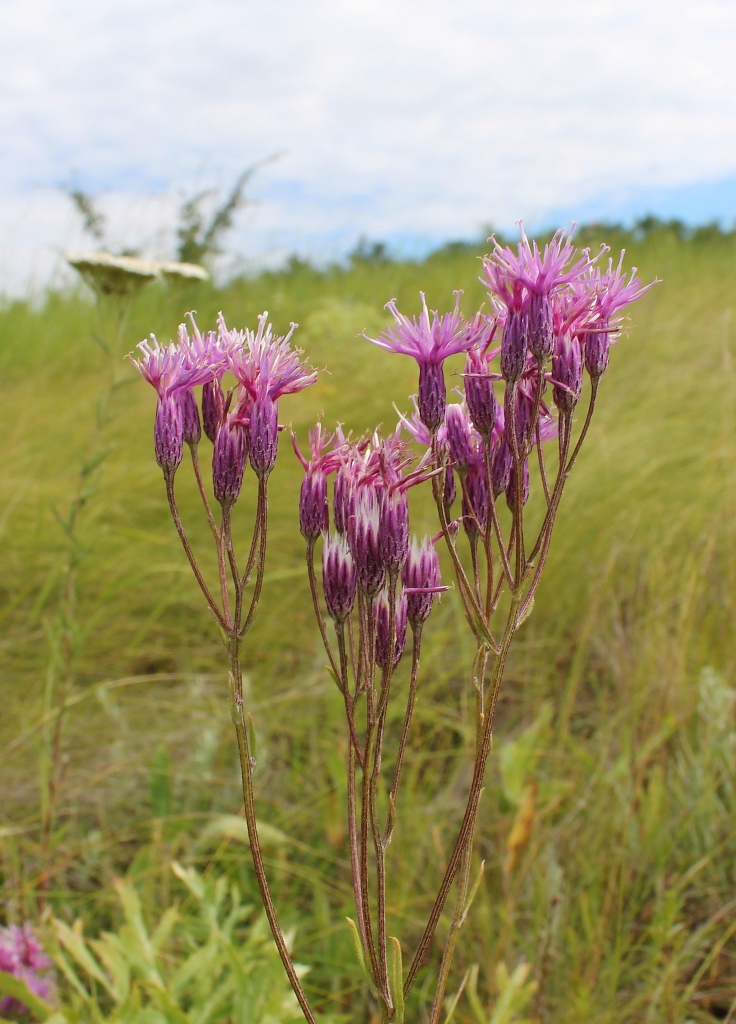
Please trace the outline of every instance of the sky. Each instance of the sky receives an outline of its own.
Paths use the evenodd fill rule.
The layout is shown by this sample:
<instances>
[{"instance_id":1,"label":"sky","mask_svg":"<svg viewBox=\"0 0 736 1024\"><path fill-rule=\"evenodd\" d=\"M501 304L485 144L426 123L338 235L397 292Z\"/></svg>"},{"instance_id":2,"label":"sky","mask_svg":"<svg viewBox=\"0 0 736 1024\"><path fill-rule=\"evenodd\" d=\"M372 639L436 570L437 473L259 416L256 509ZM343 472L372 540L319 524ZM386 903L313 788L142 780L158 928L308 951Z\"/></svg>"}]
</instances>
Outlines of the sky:
<instances>
[{"instance_id":1,"label":"sky","mask_svg":"<svg viewBox=\"0 0 736 1024\"><path fill-rule=\"evenodd\" d=\"M138 247L148 256L171 257L176 211L183 198L205 188L228 189L243 168L272 155L279 157L258 169L248 193L254 204L241 212L228 241L231 268L276 264L293 252L317 260L339 259L362 237L386 241L396 254L416 255L448 240L478 238L491 226L509 230L522 218L531 229L593 219L630 220L648 213L695 222L736 220L736 4L731 0L617 0L390 0L2 0L0 24L0 293L21 293L64 281L64 251L92 247L62 187L77 184L94 196L108 217L110 247Z\"/></svg>"}]
</instances>

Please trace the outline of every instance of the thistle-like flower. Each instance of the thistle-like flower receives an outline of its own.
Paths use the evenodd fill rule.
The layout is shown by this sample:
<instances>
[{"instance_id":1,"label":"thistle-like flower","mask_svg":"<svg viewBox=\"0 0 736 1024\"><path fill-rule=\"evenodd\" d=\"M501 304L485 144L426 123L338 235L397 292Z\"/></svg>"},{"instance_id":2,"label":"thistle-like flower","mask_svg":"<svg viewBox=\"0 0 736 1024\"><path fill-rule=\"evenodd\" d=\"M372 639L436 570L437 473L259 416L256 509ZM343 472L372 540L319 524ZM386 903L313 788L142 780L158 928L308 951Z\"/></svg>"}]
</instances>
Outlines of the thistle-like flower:
<instances>
[{"instance_id":1,"label":"thistle-like flower","mask_svg":"<svg viewBox=\"0 0 736 1024\"><path fill-rule=\"evenodd\" d=\"M354 561L346 538L337 534L325 534L322 554L323 589L328 613L337 622L343 622L352 610L355 601L357 580Z\"/></svg>"},{"instance_id":2,"label":"thistle-like flower","mask_svg":"<svg viewBox=\"0 0 736 1024\"><path fill-rule=\"evenodd\" d=\"M465 395L470 417L475 428L486 443L496 427L499 416L499 407L493 389L493 381L498 378L498 374L492 374L489 369L490 361L498 354L498 350L480 349L476 347L469 350L467 358L464 376Z\"/></svg>"},{"instance_id":3,"label":"thistle-like flower","mask_svg":"<svg viewBox=\"0 0 736 1024\"><path fill-rule=\"evenodd\" d=\"M482 344L490 334L493 324L479 313L470 321L463 320L459 307L461 292L455 291L455 310L441 316L436 311L430 316L424 293L421 293L422 311L419 317L409 318L398 311L395 300L391 300L386 307L394 317L395 327L386 329L376 340L364 334L369 341L386 350L412 356L419 365L418 411L422 421L431 433L435 433L444 420L446 397L443 363L449 356L466 351L475 344Z\"/></svg>"},{"instance_id":4,"label":"thistle-like flower","mask_svg":"<svg viewBox=\"0 0 736 1024\"><path fill-rule=\"evenodd\" d=\"M622 317L618 315L623 308L642 297L656 282L643 286L636 276L636 268L632 268L628 282L623 267L624 250L622 249L618 265L614 268L613 261L609 260L608 269L602 273L599 268L592 269L579 284L577 290L586 292L592 297L594 320L590 330L585 334L583 342L585 368L593 380L598 380L608 366L610 345L618 340Z\"/></svg>"},{"instance_id":5,"label":"thistle-like flower","mask_svg":"<svg viewBox=\"0 0 736 1024\"><path fill-rule=\"evenodd\" d=\"M349 520L347 534L350 549L355 565L358 584L369 597L375 595L384 583L385 575L385 566L381 551L381 508L382 494L378 489L364 484L355 495L353 508Z\"/></svg>"},{"instance_id":6,"label":"thistle-like flower","mask_svg":"<svg viewBox=\"0 0 736 1024\"><path fill-rule=\"evenodd\" d=\"M470 419L467 406L465 402L460 404L454 403L448 405L446 411L446 423L447 443L453 466L463 473L473 460L477 451L479 438L473 429Z\"/></svg>"},{"instance_id":7,"label":"thistle-like flower","mask_svg":"<svg viewBox=\"0 0 736 1024\"><path fill-rule=\"evenodd\" d=\"M225 508L231 507L237 500L241 489L248 452L247 447L247 421L244 417L245 410L237 408L227 413L218 429L214 445L212 463L213 489L216 500Z\"/></svg>"},{"instance_id":8,"label":"thistle-like flower","mask_svg":"<svg viewBox=\"0 0 736 1024\"><path fill-rule=\"evenodd\" d=\"M306 459L301 453L295 435L291 434L294 451L306 472L301 484L299 510L300 528L303 535L308 542L313 542L329 528L329 515L327 495L327 475L340 467L340 451L333 449L325 453L324 449L331 444L334 438L323 430L322 424L318 422L315 428L309 432L310 460Z\"/></svg>"},{"instance_id":9,"label":"thistle-like flower","mask_svg":"<svg viewBox=\"0 0 736 1024\"><path fill-rule=\"evenodd\" d=\"M29 924L0 927L0 970L24 981L32 992L48 1002L54 998L55 987L51 961L46 954L41 943L34 934ZM28 1009L21 1002L11 997L0 998L0 1013L5 1017L20 1015Z\"/></svg>"},{"instance_id":10,"label":"thistle-like flower","mask_svg":"<svg viewBox=\"0 0 736 1024\"><path fill-rule=\"evenodd\" d=\"M402 571L402 580L407 603L407 619L414 629L421 627L430 614L435 596L450 588L442 587L439 557L431 538L425 536L420 543L416 537L412 538L407 560Z\"/></svg>"}]
</instances>

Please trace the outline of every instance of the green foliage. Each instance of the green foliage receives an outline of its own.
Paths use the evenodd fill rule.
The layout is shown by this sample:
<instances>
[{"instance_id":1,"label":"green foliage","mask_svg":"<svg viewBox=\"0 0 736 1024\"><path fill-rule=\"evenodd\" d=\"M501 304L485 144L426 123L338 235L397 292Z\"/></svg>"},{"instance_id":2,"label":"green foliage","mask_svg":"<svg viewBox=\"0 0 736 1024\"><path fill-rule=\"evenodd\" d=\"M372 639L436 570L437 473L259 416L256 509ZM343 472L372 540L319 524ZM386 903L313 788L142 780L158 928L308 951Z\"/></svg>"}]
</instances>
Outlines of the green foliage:
<instances>
[{"instance_id":1,"label":"green foliage","mask_svg":"<svg viewBox=\"0 0 736 1024\"><path fill-rule=\"evenodd\" d=\"M113 1024L218 1024L224 1020L246 1024L277 1024L302 1017L300 1010L286 978L264 914L243 903L238 886L221 876L203 876L174 862L172 870L188 892L189 901L171 904L148 926L138 891L129 879L114 882L125 922L114 932L105 932L97 939L84 937L80 919L71 927L56 917L51 922L58 942L54 960L68 984L69 1007L64 1009L66 1020Z\"/></svg>"},{"instance_id":2,"label":"green foliage","mask_svg":"<svg viewBox=\"0 0 736 1024\"><path fill-rule=\"evenodd\" d=\"M692 234L659 223L627 232L589 227L584 241L623 245L644 279L663 279L633 312L632 332L613 351L592 433L571 478L536 606L515 644L498 710L495 746L485 784L472 877L487 863L461 936L449 992L459 993L452 1024L531 1020L554 1024L627 1024L725 1020L736 995L736 909L733 904L736 803L736 389L733 320L736 237ZM149 937L172 905L172 859L237 886L245 903L256 907L259 894L250 871L220 641L191 579L170 521L151 443L154 396L125 369L113 395L100 483L80 516L77 535L85 553L76 582L74 688L65 705L63 757L45 898L59 921L85 920L86 949L107 972L92 943L121 929L114 878L134 877ZM6 426L0 497L0 680L4 701L0 732L0 873L7 920L34 917L43 857L34 748L44 733L43 690L68 547L50 506L67 509L95 420L95 399L108 366L92 337L96 314L78 295L49 295L40 307L18 302L0 309L0 389ZM247 704L258 732L257 809L272 831L264 845L279 913L290 928L298 923L298 958L312 965L304 984L319 1011L367 1022L373 1010L345 919L353 909L343 807L345 739L340 698L326 672L309 606L296 511L301 474L285 436L272 480L270 542L264 597L246 650ZM464 309L476 309L485 296L477 279L479 246L448 247L421 263L362 258L320 271L302 262L217 290L203 283L176 298L155 288L135 299L126 330L127 348L153 330L165 341L192 307L204 328L222 308L230 325L249 324L266 307L281 330L298 320L297 337L313 363L330 371L281 409L302 442L319 412L357 431L392 422L417 384L411 362L381 353L357 336L380 332L387 298L414 313L423 287L431 307L449 308L454 287L465 287ZM389 926L408 964L455 837L468 784L468 753L472 740L472 644L454 595L448 594L425 629L418 701L389 859ZM193 483L182 466L179 497L185 522L208 573L215 573ZM185 956L183 919L202 922L191 894L154 963L164 982ZM405 1020L420 1020L437 962L431 957L406 1004ZM102 1013L113 1013L113 999L66 951L65 956ZM412 494L416 531L435 530L430 507ZM131 987L154 1008L144 974L131 966ZM401 722L388 720L387 772ZM252 517L253 501L244 494L235 516ZM404 664L395 680L398 695L409 685ZM249 942L251 917L234 944ZM210 941L199 923L194 945Z\"/></svg>"}]
</instances>

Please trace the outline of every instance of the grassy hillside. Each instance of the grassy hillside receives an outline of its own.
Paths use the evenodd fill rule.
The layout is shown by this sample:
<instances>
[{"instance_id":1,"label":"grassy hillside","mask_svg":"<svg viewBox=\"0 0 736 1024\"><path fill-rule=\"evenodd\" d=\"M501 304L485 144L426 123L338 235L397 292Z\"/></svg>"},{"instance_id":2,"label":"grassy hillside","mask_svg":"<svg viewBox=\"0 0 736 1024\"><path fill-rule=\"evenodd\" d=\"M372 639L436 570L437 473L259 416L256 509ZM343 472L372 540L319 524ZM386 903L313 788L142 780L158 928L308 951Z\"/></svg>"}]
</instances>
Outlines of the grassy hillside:
<instances>
[{"instance_id":1,"label":"grassy hillside","mask_svg":"<svg viewBox=\"0 0 736 1024\"><path fill-rule=\"evenodd\" d=\"M631 330L613 352L592 434L570 482L535 612L517 639L502 697L478 844L487 869L457 956L455 989L469 964L479 964L477 992L488 1018L503 986L503 970L529 963L523 1018L564 1023L724 1020L736 996L735 803L736 764L734 635L736 468L734 444L736 239L715 234L684 240L673 230L657 227L638 239L609 231L644 278L662 281L633 311ZM223 652L169 521L161 475L152 455L153 393L119 357L150 331L167 340L188 308L208 327L220 308L231 326L250 325L265 307L280 329L297 320L299 342L314 365L326 368L317 385L281 405L301 439L320 413L357 431L392 422L417 384L410 360L383 354L356 336L381 330L387 298L414 312L422 288L431 307L450 308L453 288L463 288L466 313L485 299L477 279L479 251L457 245L418 264L361 261L322 273L302 264L216 290L204 285L184 292L152 287L135 301L114 360L95 341L111 331L84 295L52 296L39 308L18 302L0 310L0 394L4 439L0 495L0 836L2 892L7 920L35 917L44 904L68 922L81 915L90 934L119 920L112 878L129 872L152 919L184 889L169 867L172 860L227 874L254 896L246 847L211 824L239 810L239 785L228 711ZM245 656L259 741L260 818L281 830L268 851L283 919L296 927L297 959L312 966L307 985L321 1010L360 1022L370 1017L343 919L351 906L344 816L344 745L339 697L326 673L309 605L296 507L301 471L284 434L271 492L272 528L264 599ZM410 955L462 812L472 737L468 672L473 649L456 600L449 594L428 625L419 703L399 826L391 851L390 913ZM54 741L58 700L68 698L59 748L63 771L50 830L44 837L40 781ZM535 788L530 832L516 859L503 867L521 790ZM185 470L179 485L184 518L206 565L207 531ZM85 496L71 541L62 527L76 493ZM432 522L420 499L413 511L418 533ZM252 494L236 506L242 525L253 515ZM464 995L455 1019L480 1020ZM97 426L99 395L108 394L104 421ZM421 980L410 1011L419 1021Z\"/></svg>"}]
</instances>

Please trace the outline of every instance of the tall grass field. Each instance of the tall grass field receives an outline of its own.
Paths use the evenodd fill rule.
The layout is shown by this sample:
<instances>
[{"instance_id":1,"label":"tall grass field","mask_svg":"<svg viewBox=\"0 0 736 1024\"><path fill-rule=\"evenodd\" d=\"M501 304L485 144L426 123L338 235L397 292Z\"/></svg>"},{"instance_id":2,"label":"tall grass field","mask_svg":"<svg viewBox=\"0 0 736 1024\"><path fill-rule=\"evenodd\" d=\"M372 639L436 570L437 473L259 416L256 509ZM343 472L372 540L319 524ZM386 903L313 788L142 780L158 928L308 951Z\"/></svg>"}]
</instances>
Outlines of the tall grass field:
<instances>
[{"instance_id":1,"label":"tall grass field","mask_svg":"<svg viewBox=\"0 0 736 1024\"><path fill-rule=\"evenodd\" d=\"M276 1023L299 1018L260 912L244 826L237 755L228 708L226 657L172 526L151 439L155 396L121 356L152 331L164 342L191 308L204 329L222 309L229 326L252 326L265 308L281 331L297 320L296 340L321 373L317 384L280 407L301 441L320 414L356 432L394 424L417 385L411 360L383 354L358 336L381 332L392 296L404 312L418 312L421 288L431 308L450 309L453 289L464 288L463 310L473 312L486 297L477 277L482 249L457 244L416 263L364 258L322 271L301 263L222 287L151 285L135 299L120 330L83 290L0 307L0 915L5 925L30 920L56 960L57 1002L69 1021ZM532 614L515 643L501 698L474 856L486 869L457 951L448 1007L456 1024L736 1021L736 236L712 231L685 238L671 226L656 225L638 234L588 228L584 241L625 247L642 280L661 279L636 307L604 377L592 431L566 491L547 570ZM297 515L301 470L284 431L270 493L270 543L263 599L245 649L249 704L257 732L257 804L275 901L320 1020L369 1023L376 1009L365 988L344 917L353 913L345 802L344 713L314 624ZM448 593L425 629L418 704L406 763L399 821L389 856L389 917L411 958L457 833L469 784L473 743L472 644L457 594ZM208 572L216 572L192 477L183 467L177 479L183 519ZM406 1020L423 1021L441 948L437 943L411 994ZM255 503L244 491L234 519L246 535ZM412 513L416 530L432 529L431 510L419 498ZM395 685L408 687L408 666L401 665Z\"/></svg>"}]
</instances>

